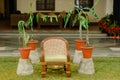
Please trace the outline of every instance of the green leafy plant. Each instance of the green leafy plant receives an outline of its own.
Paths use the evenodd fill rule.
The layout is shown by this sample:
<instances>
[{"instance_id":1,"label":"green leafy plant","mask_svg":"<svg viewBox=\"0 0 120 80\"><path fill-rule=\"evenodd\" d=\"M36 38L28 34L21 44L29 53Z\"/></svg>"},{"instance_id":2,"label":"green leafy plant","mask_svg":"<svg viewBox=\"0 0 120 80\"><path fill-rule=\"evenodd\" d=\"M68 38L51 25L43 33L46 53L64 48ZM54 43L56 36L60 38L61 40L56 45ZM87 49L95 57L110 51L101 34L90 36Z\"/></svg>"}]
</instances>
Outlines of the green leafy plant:
<instances>
[{"instance_id":1,"label":"green leafy plant","mask_svg":"<svg viewBox=\"0 0 120 80\"><path fill-rule=\"evenodd\" d=\"M102 18L101 19L106 25L107 26L109 27L114 24L115 20L113 14L109 14L108 16L108 14Z\"/></svg>"},{"instance_id":2,"label":"green leafy plant","mask_svg":"<svg viewBox=\"0 0 120 80\"><path fill-rule=\"evenodd\" d=\"M80 39L82 40L83 39L82 36L82 28L85 28L87 32L86 33L86 45L89 45L89 36L88 38L89 31L89 25L88 27L89 23L89 18L88 14L89 12L92 13L93 16L97 19L98 19L98 17L95 12L94 9L95 5L97 4L99 0L97 0L94 4L92 8L84 7L85 8L80 8L76 6L75 5L74 9L69 11L65 18L65 25L64 26L65 28L71 16L71 14L74 14L74 17L72 23L73 21L72 26L73 24L73 27L78 20L80 24L79 25L79 29ZM87 10L87 12L83 11L86 10Z\"/></svg>"},{"instance_id":3,"label":"green leafy plant","mask_svg":"<svg viewBox=\"0 0 120 80\"><path fill-rule=\"evenodd\" d=\"M47 20L47 15L40 13L39 14L39 15L42 19L45 23Z\"/></svg>"},{"instance_id":4,"label":"green leafy plant","mask_svg":"<svg viewBox=\"0 0 120 80\"><path fill-rule=\"evenodd\" d=\"M102 18L101 19L98 23L101 25L100 29L103 33L103 31L109 35L107 36L119 36L120 32L120 27L118 26L120 26L116 20L115 19L113 14L111 14L107 15L109 14L106 15Z\"/></svg>"},{"instance_id":5,"label":"green leafy plant","mask_svg":"<svg viewBox=\"0 0 120 80\"><path fill-rule=\"evenodd\" d=\"M18 23L18 31L20 36L19 39L19 43L22 41L20 41L22 37L23 43L23 47L27 47L27 45L28 41L34 39L32 38L33 36L33 32L32 34L33 30L33 21L34 15L32 11L32 8L33 4L31 0L30 3L30 8L29 17L27 21L26 22L22 20L21 19ZM27 28L30 28L31 32L31 34L28 34L25 29ZM36 20L38 23L38 13L36 16ZM36 1L37 0L35 0L35 1Z\"/></svg>"},{"instance_id":6,"label":"green leafy plant","mask_svg":"<svg viewBox=\"0 0 120 80\"><path fill-rule=\"evenodd\" d=\"M58 16L52 12L51 12L47 15L40 13L40 16L44 22L47 22L48 19L52 24L54 18L57 23L58 21Z\"/></svg>"},{"instance_id":7,"label":"green leafy plant","mask_svg":"<svg viewBox=\"0 0 120 80\"><path fill-rule=\"evenodd\" d=\"M29 27L30 27L31 32L30 39L31 40L33 40L33 23L34 15L32 11L33 6L33 2L31 0L30 2L30 7L29 16L30 14L28 21L26 23L28 24L25 24ZM38 23L38 17L39 19L38 15L37 13L35 18L37 23ZM35 1L37 0L32 0Z\"/></svg>"},{"instance_id":8,"label":"green leafy plant","mask_svg":"<svg viewBox=\"0 0 120 80\"><path fill-rule=\"evenodd\" d=\"M29 40L30 36L29 35L25 30L25 28L29 27L27 26L28 24L24 22L26 21L22 21L22 20L18 22L18 26L19 38L19 42L20 44L21 40L22 37L23 47L27 47L27 44Z\"/></svg>"}]
</instances>

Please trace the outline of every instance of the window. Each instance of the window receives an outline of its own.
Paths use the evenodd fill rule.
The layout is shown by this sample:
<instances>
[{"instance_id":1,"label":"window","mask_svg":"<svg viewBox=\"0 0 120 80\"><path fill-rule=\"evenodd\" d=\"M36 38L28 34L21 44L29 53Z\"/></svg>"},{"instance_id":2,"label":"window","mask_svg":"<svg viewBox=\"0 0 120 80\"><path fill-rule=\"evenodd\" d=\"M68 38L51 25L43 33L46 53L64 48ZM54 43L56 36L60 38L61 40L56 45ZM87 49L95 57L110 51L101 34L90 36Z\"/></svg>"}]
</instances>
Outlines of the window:
<instances>
[{"instance_id":1,"label":"window","mask_svg":"<svg viewBox=\"0 0 120 80\"><path fill-rule=\"evenodd\" d=\"M55 0L37 0L36 3L36 10L55 10Z\"/></svg>"},{"instance_id":2,"label":"window","mask_svg":"<svg viewBox=\"0 0 120 80\"><path fill-rule=\"evenodd\" d=\"M75 0L75 5L81 7L79 8L89 7L89 8L93 6L93 0Z\"/></svg>"}]
</instances>

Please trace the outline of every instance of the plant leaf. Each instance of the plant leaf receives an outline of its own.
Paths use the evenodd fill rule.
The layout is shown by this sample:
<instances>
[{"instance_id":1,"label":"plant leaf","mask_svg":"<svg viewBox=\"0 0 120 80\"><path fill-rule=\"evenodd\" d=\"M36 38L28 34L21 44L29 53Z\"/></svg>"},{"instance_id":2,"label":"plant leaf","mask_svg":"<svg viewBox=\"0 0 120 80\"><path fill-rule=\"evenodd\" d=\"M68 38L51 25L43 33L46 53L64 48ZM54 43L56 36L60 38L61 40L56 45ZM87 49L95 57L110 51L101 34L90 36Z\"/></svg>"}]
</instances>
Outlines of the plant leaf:
<instances>
[{"instance_id":1,"label":"plant leaf","mask_svg":"<svg viewBox=\"0 0 120 80\"><path fill-rule=\"evenodd\" d=\"M90 11L96 19L99 19L96 13L92 7L90 10Z\"/></svg>"},{"instance_id":2,"label":"plant leaf","mask_svg":"<svg viewBox=\"0 0 120 80\"><path fill-rule=\"evenodd\" d=\"M39 17L37 13L36 16L36 21L38 24Z\"/></svg>"},{"instance_id":3,"label":"plant leaf","mask_svg":"<svg viewBox=\"0 0 120 80\"><path fill-rule=\"evenodd\" d=\"M79 19L79 14L76 14L72 22L72 26L76 25L75 24Z\"/></svg>"},{"instance_id":4,"label":"plant leaf","mask_svg":"<svg viewBox=\"0 0 120 80\"><path fill-rule=\"evenodd\" d=\"M69 11L65 17L64 20L65 21L64 28L66 28L68 22L72 13L72 11Z\"/></svg>"},{"instance_id":5,"label":"plant leaf","mask_svg":"<svg viewBox=\"0 0 120 80\"><path fill-rule=\"evenodd\" d=\"M56 15L55 19L57 23L58 21L58 17Z\"/></svg>"},{"instance_id":6,"label":"plant leaf","mask_svg":"<svg viewBox=\"0 0 120 80\"><path fill-rule=\"evenodd\" d=\"M25 22L22 20L18 22L18 31L20 35L21 37L23 33L23 30L22 30L25 25Z\"/></svg>"},{"instance_id":7,"label":"plant leaf","mask_svg":"<svg viewBox=\"0 0 120 80\"><path fill-rule=\"evenodd\" d=\"M53 21L53 17L51 16L49 16L50 20L51 23Z\"/></svg>"},{"instance_id":8,"label":"plant leaf","mask_svg":"<svg viewBox=\"0 0 120 80\"><path fill-rule=\"evenodd\" d=\"M27 43L28 43L30 37L28 33L25 32L24 37L24 47L27 47Z\"/></svg>"}]
</instances>

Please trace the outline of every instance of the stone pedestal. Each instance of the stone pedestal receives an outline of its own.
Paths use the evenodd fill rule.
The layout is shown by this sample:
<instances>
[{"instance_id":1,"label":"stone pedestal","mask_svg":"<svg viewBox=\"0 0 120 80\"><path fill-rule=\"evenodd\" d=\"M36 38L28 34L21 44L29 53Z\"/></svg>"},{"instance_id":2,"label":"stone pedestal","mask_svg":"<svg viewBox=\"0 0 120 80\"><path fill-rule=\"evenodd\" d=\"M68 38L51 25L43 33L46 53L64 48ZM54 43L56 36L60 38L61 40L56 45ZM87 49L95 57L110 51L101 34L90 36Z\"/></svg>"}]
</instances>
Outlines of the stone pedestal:
<instances>
[{"instance_id":1,"label":"stone pedestal","mask_svg":"<svg viewBox=\"0 0 120 80\"><path fill-rule=\"evenodd\" d=\"M40 62L40 58L39 60L40 56L36 48L36 50L35 50L31 50L30 53L29 58L30 58L32 63L34 64L38 64Z\"/></svg>"},{"instance_id":2,"label":"stone pedestal","mask_svg":"<svg viewBox=\"0 0 120 80\"><path fill-rule=\"evenodd\" d=\"M82 51L78 50L80 51L76 50L75 51L73 58L73 63L75 63L79 64L81 62L82 56Z\"/></svg>"},{"instance_id":3,"label":"stone pedestal","mask_svg":"<svg viewBox=\"0 0 120 80\"><path fill-rule=\"evenodd\" d=\"M87 59L83 58L79 65L78 73L79 71L79 73L88 74L94 74L95 72L94 68L94 64L92 58Z\"/></svg>"},{"instance_id":4,"label":"stone pedestal","mask_svg":"<svg viewBox=\"0 0 120 80\"><path fill-rule=\"evenodd\" d=\"M33 69L32 62L31 64L30 59L24 59L20 58L18 64L17 71L17 75L28 75L32 74L34 70Z\"/></svg>"}]
</instances>

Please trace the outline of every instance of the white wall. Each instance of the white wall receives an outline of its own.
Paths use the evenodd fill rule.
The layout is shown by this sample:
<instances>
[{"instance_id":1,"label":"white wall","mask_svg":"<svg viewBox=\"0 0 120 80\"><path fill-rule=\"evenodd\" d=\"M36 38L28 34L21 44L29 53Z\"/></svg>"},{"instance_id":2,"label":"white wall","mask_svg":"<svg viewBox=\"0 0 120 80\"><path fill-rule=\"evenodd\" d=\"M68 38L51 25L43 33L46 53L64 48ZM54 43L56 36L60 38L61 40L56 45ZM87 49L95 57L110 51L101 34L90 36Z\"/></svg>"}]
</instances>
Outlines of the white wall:
<instances>
[{"instance_id":1,"label":"white wall","mask_svg":"<svg viewBox=\"0 0 120 80\"><path fill-rule=\"evenodd\" d=\"M65 11L69 11L70 9L74 7L74 0L55 0L55 12ZM19 10L23 13L25 13L29 12L30 8L29 3L30 5L30 1L34 2L33 3L33 7L32 11L36 12L36 4L35 0L21 0L17 0L17 10Z\"/></svg>"},{"instance_id":2,"label":"white wall","mask_svg":"<svg viewBox=\"0 0 120 80\"><path fill-rule=\"evenodd\" d=\"M104 18L104 16L106 12L106 0L99 0L98 4L96 5L94 9L100 20L103 16ZM96 22L97 20L91 15L90 14L90 19L92 22ZM94 0L94 1L95 1L96 0Z\"/></svg>"},{"instance_id":3,"label":"white wall","mask_svg":"<svg viewBox=\"0 0 120 80\"><path fill-rule=\"evenodd\" d=\"M100 19L106 15L106 13L111 13L112 11L113 1L111 0L99 0L99 2L95 7L94 9L98 16L99 16L99 20ZM74 0L55 0L55 12L68 11L71 9L73 9L74 5ZM17 9L21 11L23 13L28 13L30 9L30 5L29 7L30 1L33 1L33 7L32 11L35 12L39 12L37 11L36 10L36 4L35 0L17 0ZM90 13L89 17L90 15L90 19L92 22L96 22L96 20Z\"/></svg>"},{"instance_id":4,"label":"white wall","mask_svg":"<svg viewBox=\"0 0 120 80\"><path fill-rule=\"evenodd\" d=\"M113 13L113 0L107 0L106 9L106 14L109 14Z\"/></svg>"},{"instance_id":5,"label":"white wall","mask_svg":"<svg viewBox=\"0 0 120 80\"><path fill-rule=\"evenodd\" d=\"M32 11L35 12L36 12L36 5L35 0L17 0L17 10L19 10L23 13L28 13L30 10L30 2L33 2L33 6Z\"/></svg>"},{"instance_id":6,"label":"white wall","mask_svg":"<svg viewBox=\"0 0 120 80\"><path fill-rule=\"evenodd\" d=\"M70 10L74 7L74 0L54 0L56 1L55 8L56 13L57 12L64 11L68 12Z\"/></svg>"}]
</instances>

